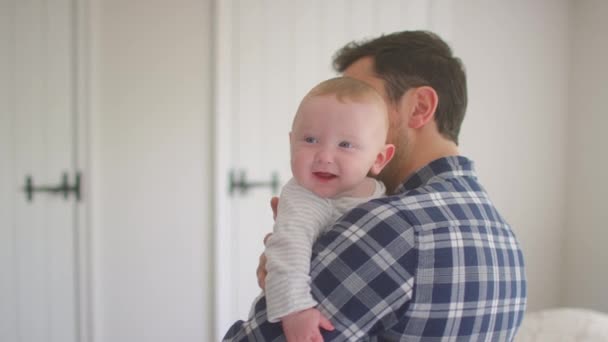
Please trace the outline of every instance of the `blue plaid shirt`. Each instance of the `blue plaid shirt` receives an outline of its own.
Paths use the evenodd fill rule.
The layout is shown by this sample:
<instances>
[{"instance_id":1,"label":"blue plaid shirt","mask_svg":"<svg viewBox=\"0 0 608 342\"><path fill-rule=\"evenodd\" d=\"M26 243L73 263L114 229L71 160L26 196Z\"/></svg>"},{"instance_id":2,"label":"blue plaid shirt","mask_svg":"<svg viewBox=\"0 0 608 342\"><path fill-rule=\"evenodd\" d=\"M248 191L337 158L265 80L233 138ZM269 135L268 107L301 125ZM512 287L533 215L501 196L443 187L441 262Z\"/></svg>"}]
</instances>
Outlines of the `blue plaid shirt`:
<instances>
[{"instance_id":1,"label":"blue plaid shirt","mask_svg":"<svg viewBox=\"0 0 608 342\"><path fill-rule=\"evenodd\" d=\"M418 171L399 187L396 195L378 199L359 206L345 215L315 243L311 262L312 294L319 303L318 308L337 328L331 332L323 331L324 341L511 341L521 323L526 305L526 282L522 252L511 228L500 215L477 180L472 161L460 156L437 159ZM286 341L280 324L267 322L265 298L261 297L255 304L255 311L247 322L237 321L223 338L228 341Z\"/></svg>"}]
</instances>

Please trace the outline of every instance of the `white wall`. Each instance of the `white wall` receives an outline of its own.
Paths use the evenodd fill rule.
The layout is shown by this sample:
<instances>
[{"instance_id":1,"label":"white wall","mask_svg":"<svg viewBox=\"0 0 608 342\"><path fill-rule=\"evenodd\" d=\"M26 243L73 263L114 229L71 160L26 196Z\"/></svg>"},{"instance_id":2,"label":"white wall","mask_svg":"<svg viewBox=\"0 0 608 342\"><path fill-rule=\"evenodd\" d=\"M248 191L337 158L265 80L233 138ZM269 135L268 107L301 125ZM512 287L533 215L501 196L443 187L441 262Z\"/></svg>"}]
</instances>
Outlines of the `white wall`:
<instances>
[{"instance_id":1,"label":"white wall","mask_svg":"<svg viewBox=\"0 0 608 342\"><path fill-rule=\"evenodd\" d=\"M15 310L17 306L17 299L14 295L17 288L16 282L9 275L14 275L16 271L15 229L16 207L14 199L17 186L14 182L22 176L17 174L14 165L16 157L14 143L15 138L13 133L15 108L13 99L16 95L14 91L14 54L10 54L14 39L13 4L3 0L0 4L0 76L0 126L0 225L0 269L2 273L0 280L0 328L0 339L16 339L18 327L17 314Z\"/></svg>"},{"instance_id":2,"label":"white wall","mask_svg":"<svg viewBox=\"0 0 608 342\"><path fill-rule=\"evenodd\" d=\"M211 266L211 150L211 68L211 1L191 0L164 1L158 0L94 0L92 4L92 133L92 197L94 324L95 342L164 341L211 341L212 305L209 275Z\"/></svg>"},{"instance_id":3,"label":"white wall","mask_svg":"<svg viewBox=\"0 0 608 342\"><path fill-rule=\"evenodd\" d=\"M473 158L481 179L501 212L512 225L522 245L527 266L529 310L557 306L560 302L560 287L565 275L561 266L563 229L565 218L565 172L566 121L568 113L569 25L568 2L551 0L535 1L481 1L470 0L457 2L452 47L466 65L469 84L469 104L461 136L461 152Z\"/></svg>"},{"instance_id":4,"label":"white wall","mask_svg":"<svg viewBox=\"0 0 608 342\"><path fill-rule=\"evenodd\" d=\"M570 84L570 114L568 122L568 165L567 194L568 214L565 228L564 251L564 266L560 271L564 285L564 305L581 306L595 309L608 313L608 246L608 201L605 197L608 193L608 155L606 137L608 126L608 117L606 102L608 98L608 68L605 63L608 59L608 21L608 2L602 0L572 1L573 34L571 47L572 65Z\"/></svg>"}]
</instances>

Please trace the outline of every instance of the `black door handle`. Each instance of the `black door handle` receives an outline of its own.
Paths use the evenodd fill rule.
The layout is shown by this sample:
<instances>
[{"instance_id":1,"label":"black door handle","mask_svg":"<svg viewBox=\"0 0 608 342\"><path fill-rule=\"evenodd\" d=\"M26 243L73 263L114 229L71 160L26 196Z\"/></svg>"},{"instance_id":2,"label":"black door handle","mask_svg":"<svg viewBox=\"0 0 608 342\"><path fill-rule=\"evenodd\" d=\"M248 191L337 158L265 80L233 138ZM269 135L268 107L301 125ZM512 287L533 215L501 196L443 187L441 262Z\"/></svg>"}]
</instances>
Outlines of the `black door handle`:
<instances>
[{"instance_id":1,"label":"black door handle","mask_svg":"<svg viewBox=\"0 0 608 342\"><path fill-rule=\"evenodd\" d=\"M273 194L277 194L279 189L279 185L280 181L277 172L272 172L270 181L248 181L246 175L245 171L242 170L239 172L239 176L237 180L234 170L231 170L229 176L229 192L231 196L235 191L239 190L241 194L246 194L251 188L262 187L271 187Z\"/></svg>"},{"instance_id":2,"label":"black door handle","mask_svg":"<svg viewBox=\"0 0 608 342\"><path fill-rule=\"evenodd\" d=\"M36 192L44 192L54 194L62 194L65 200L67 199L70 193L73 193L76 199L76 201L80 201L81 197L81 176L79 172L77 172L75 177L75 181L74 185L70 185L68 179L68 174L63 172L62 177L62 182L57 186L34 186L32 177L29 175L26 176L25 187L24 185L23 190L26 194L28 202L31 202L33 199L33 194Z\"/></svg>"}]
</instances>

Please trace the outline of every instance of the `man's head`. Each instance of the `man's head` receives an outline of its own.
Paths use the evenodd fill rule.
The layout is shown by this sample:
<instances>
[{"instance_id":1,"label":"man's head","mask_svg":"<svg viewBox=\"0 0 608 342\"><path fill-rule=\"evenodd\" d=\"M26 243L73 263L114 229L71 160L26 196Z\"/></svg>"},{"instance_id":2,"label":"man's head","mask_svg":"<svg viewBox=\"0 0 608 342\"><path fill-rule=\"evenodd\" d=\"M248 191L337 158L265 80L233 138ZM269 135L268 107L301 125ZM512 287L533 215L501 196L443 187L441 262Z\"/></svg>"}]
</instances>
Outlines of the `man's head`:
<instances>
[{"instance_id":1,"label":"man's head","mask_svg":"<svg viewBox=\"0 0 608 342\"><path fill-rule=\"evenodd\" d=\"M394 146L385 144L389 125L385 101L372 87L363 82L345 77L339 77L322 82L313 88L302 100L294 119L290 135L292 172L298 183L321 197L354 196L364 196L363 189L365 179L368 173L378 174L393 156Z\"/></svg>"},{"instance_id":2,"label":"man's head","mask_svg":"<svg viewBox=\"0 0 608 342\"><path fill-rule=\"evenodd\" d=\"M345 75L362 80L371 85L383 95L389 108L390 129L388 141L396 145L396 156L380 177L391 191L413 171L407 168L423 166L433 159L423 161L424 157L421 153L424 149L433 149L424 155L440 157L457 152L458 136L465 113L467 101L466 78L463 65L459 59L453 56L450 47L435 34L424 31L405 31L382 36L373 40L350 43L337 52L334 58L334 68Z\"/></svg>"}]
</instances>

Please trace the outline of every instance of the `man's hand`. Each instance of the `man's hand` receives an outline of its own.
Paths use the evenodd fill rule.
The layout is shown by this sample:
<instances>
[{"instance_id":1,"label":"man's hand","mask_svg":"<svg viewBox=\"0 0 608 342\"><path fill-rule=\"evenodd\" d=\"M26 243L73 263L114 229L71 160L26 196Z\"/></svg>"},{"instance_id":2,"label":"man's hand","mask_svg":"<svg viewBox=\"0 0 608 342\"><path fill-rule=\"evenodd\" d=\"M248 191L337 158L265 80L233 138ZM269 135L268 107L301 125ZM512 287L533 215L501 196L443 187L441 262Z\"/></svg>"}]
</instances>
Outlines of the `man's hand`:
<instances>
[{"instance_id":1,"label":"man's hand","mask_svg":"<svg viewBox=\"0 0 608 342\"><path fill-rule=\"evenodd\" d=\"M278 208L279 198L277 197L272 197L270 202L273 213L273 220L276 220L277 212Z\"/></svg>"},{"instance_id":2,"label":"man's hand","mask_svg":"<svg viewBox=\"0 0 608 342\"><path fill-rule=\"evenodd\" d=\"M265 279L267 275L267 272L265 267L266 263L266 257L264 253L262 253L259 258L259 264L256 271L257 278L259 287L263 290L265 290ZM264 244L266 244L267 239L273 234L271 233L270 233L265 236L264 240Z\"/></svg>"},{"instance_id":3,"label":"man's hand","mask_svg":"<svg viewBox=\"0 0 608 342\"><path fill-rule=\"evenodd\" d=\"M281 319L283 330L288 342L322 342L323 340L320 330L320 328L330 331L334 330L334 327L329 320L325 317L316 308L311 308L305 310L290 314Z\"/></svg>"},{"instance_id":4,"label":"man's hand","mask_svg":"<svg viewBox=\"0 0 608 342\"><path fill-rule=\"evenodd\" d=\"M265 266L266 262L266 257L264 253L262 253L259 258L259 264L256 271L257 278L259 287L263 290L265 289L265 280L267 273ZM273 212L273 219L276 219L279 197L273 197L270 202L271 208ZM265 245L268 239L273 233L268 233L263 241Z\"/></svg>"}]
</instances>

